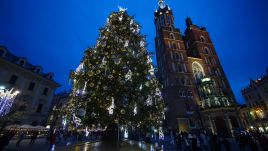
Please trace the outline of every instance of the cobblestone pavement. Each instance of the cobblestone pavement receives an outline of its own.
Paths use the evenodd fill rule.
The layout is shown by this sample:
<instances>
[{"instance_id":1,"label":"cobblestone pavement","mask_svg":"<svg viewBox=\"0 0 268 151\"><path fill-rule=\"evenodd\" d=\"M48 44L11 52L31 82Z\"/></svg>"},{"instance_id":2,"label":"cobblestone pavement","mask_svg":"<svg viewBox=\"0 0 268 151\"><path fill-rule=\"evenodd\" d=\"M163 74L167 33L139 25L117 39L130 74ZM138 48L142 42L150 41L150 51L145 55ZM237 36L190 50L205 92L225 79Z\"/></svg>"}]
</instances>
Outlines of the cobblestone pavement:
<instances>
[{"instance_id":1,"label":"cobblestone pavement","mask_svg":"<svg viewBox=\"0 0 268 151\"><path fill-rule=\"evenodd\" d=\"M177 149L175 145L171 145L168 140L162 144L157 145L160 147L153 147L153 145L146 144L142 142L130 141L126 141L128 142L122 142L120 148L121 149L118 149L118 145L116 143L110 144L112 143L96 142L76 143L66 147L66 143L57 144L55 147L55 151L151 151L152 147L156 151L161 150L163 144L163 147L164 151L183 151L184 147L182 145L182 149ZM34 145L30 145L30 140L26 139L22 141L20 147L16 147L16 145L15 145L17 141L16 139L11 140L9 144L4 151L50 151L49 147L50 147L49 143L47 142L45 138L39 138ZM230 139L231 144L232 148L232 151L239 151L239 147L237 143L232 139ZM222 150L220 151L225 151L225 150L222 145ZM247 151L250 151L248 147L247 146Z\"/></svg>"}]
</instances>

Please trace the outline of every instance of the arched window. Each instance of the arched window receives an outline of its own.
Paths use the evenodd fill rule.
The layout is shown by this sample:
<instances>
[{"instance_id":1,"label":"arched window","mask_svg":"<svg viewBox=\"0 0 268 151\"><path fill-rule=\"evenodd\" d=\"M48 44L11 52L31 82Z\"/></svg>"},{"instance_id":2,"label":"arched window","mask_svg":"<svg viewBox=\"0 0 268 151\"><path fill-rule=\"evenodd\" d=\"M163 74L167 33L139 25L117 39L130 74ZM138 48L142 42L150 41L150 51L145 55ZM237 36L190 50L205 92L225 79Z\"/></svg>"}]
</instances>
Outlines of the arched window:
<instances>
[{"instance_id":1,"label":"arched window","mask_svg":"<svg viewBox=\"0 0 268 151\"><path fill-rule=\"evenodd\" d=\"M50 72L49 74L48 72L47 78L51 80L53 78L54 74L55 73Z\"/></svg>"},{"instance_id":2,"label":"arched window","mask_svg":"<svg viewBox=\"0 0 268 151\"><path fill-rule=\"evenodd\" d=\"M173 33L171 33L170 36L171 39L175 40L175 37Z\"/></svg>"},{"instance_id":3,"label":"arched window","mask_svg":"<svg viewBox=\"0 0 268 151\"><path fill-rule=\"evenodd\" d=\"M205 47L204 49L204 53L207 54L209 54L209 48Z\"/></svg>"},{"instance_id":4,"label":"arched window","mask_svg":"<svg viewBox=\"0 0 268 151\"><path fill-rule=\"evenodd\" d=\"M198 62L193 62L192 65L192 69L194 76L196 80L200 80L205 76L203 68Z\"/></svg>"},{"instance_id":5,"label":"arched window","mask_svg":"<svg viewBox=\"0 0 268 151\"><path fill-rule=\"evenodd\" d=\"M172 47L173 49L177 49L176 43L172 43Z\"/></svg>"},{"instance_id":6,"label":"arched window","mask_svg":"<svg viewBox=\"0 0 268 151\"><path fill-rule=\"evenodd\" d=\"M41 66L37 66L36 68L35 66L35 72L38 74L40 74L42 70Z\"/></svg>"},{"instance_id":7,"label":"arched window","mask_svg":"<svg viewBox=\"0 0 268 151\"><path fill-rule=\"evenodd\" d=\"M205 40L204 36L200 36L200 40L201 42L205 42Z\"/></svg>"},{"instance_id":8,"label":"arched window","mask_svg":"<svg viewBox=\"0 0 268 151\"><path fill-rule=\"evenodd\" d=\"M26 61L22 59L21 60L20 59L18 63L20 66L24 66L26 62L24 62Z\"/></svg>"}]
</instances>

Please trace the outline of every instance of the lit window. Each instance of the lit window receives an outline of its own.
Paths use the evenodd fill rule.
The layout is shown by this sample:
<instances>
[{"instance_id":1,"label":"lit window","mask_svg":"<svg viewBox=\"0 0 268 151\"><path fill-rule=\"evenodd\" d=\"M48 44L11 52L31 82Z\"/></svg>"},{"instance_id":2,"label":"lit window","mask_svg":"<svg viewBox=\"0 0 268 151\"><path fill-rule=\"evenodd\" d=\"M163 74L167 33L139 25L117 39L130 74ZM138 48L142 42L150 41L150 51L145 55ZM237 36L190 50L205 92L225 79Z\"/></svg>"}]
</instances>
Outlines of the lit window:
<instances>
[{"instance_id":1,"label":"lit window","mask_svg":"<svg viewBox=\"0 0 268 151\"><path fill-rule=\"evenodd\" d=\"M254 112L256 112L257 117L261 119L265 118L265 115L262 109L258 109Z\"/></svg>"}]
</instances>

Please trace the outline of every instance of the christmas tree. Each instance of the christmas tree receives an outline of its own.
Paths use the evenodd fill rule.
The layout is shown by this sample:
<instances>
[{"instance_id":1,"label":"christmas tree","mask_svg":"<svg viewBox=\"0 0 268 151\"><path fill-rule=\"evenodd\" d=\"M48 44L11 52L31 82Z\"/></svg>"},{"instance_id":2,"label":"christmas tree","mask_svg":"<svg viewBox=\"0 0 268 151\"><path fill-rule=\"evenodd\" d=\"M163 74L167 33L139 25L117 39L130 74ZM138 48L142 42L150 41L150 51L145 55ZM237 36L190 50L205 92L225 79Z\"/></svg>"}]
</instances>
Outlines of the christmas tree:
<instances>
[{"instance_id":1,"label":"christmas tree","mask_svg":"<svg viewBox=\"0 0 268 151\"><path fill-rule=\"evenodd\" d=\"M112 123L116 123L122 126L127 127L132 126L141 129L147 129L160 126L164 117L164 105L159 87L161 87L154 75L154 70L151 57L146 48L145 36L140 34L140 26L132 17L127 14L126 10L122 9L118 12L113 12L107 19L106 25L100 29L100 34L95 47L87 49L80 65L75 71L70 74L73 81L72 100L68 103L66 115L78 126L97 127L105 127Z\"/></svg>"}]
</instances>

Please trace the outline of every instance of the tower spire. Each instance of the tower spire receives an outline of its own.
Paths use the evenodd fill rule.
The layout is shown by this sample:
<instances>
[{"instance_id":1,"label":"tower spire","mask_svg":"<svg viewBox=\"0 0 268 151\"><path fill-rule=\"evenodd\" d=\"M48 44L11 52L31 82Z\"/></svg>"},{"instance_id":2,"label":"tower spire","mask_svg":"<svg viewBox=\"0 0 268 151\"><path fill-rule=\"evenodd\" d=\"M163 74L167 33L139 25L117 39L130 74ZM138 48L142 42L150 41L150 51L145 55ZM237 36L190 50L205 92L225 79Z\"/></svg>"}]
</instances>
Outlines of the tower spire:
<instances>
[{"instance_id":1,"label":"tower spire","mask_svg":"<svg viewBox=\"0 0 268 151\"><path fill-rule=\"evenodd\" d=\"M161 9L165 8L166 5L164 0L158 0L158 4Z\"/></svg>"}]
</instances>

